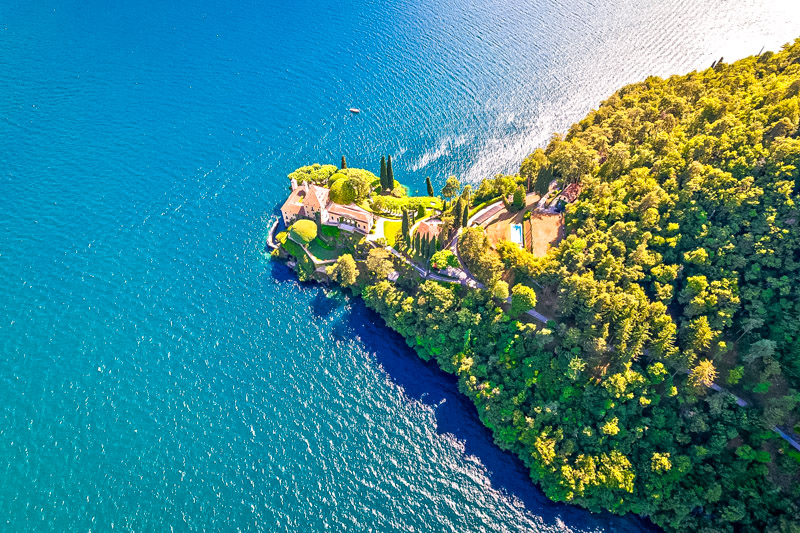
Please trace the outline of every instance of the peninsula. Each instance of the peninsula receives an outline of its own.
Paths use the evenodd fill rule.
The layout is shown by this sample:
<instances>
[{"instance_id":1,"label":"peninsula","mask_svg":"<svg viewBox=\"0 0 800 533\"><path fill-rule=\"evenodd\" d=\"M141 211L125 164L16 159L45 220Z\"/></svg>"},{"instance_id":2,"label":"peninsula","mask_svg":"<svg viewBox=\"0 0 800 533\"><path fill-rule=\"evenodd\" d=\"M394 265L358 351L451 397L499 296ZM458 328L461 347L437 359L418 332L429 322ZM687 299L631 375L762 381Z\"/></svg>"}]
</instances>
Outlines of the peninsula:
<instances>
[{"instance_id":1,"label":"peninsula","mask_svg":"<svg viewBox=\"0 0 800 533\"><path fill-rule=\"evenodd\" d=\"M362 298L426 360L434 359L443 370L458 375L460 390L471 398L498 445L517 454L549 498L597 510L645 515L667 531L800 531L800 283L800 39L777 54L770 52L669 79L652 78L622 88L577 124L525 158L516 175L498 175L473 186L450 176L437 193L429 178L426 196L413 196L395 179L391 157L381 160L379 174L341 164L304 166L289 175L292 191L280 210L284 230L269 237L273 258L290 261L301 280L333 281Z\"/></svg>"}]
</instances>

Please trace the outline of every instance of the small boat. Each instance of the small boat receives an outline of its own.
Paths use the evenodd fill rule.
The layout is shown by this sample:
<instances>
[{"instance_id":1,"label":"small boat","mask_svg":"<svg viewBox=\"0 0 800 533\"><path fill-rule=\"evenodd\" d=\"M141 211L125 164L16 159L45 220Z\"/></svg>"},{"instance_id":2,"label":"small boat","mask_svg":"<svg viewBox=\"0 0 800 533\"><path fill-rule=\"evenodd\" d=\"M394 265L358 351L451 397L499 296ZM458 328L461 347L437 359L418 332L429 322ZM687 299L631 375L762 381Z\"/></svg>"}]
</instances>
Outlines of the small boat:
<instances>
[{"instance_id":1,"label":"small boat","mask_svg":"<svg viewBox=\"0 0 800 533\"><path fill-rule=\"evenodd\" d=\"M360 113L360 109L356 108L350 108L349 111L354 114L356 114Z\"/></svg>"}]
</instances>

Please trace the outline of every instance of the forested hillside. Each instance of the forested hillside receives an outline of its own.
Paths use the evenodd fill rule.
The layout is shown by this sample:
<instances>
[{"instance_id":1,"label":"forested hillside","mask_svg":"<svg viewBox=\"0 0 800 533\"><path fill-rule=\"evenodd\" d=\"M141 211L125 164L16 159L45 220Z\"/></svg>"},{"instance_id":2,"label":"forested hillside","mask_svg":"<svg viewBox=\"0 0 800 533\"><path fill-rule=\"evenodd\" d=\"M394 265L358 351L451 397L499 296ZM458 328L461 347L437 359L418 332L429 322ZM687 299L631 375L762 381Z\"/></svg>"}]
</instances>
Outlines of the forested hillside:
<instances>
[{"instance_id":1,"label":"forested hillside","mask_svg":"<svg viewBox=\"0 0 800 533\"><path fill-rule=\"evenodd\" d=\"M791 432L798 422L800 368L800 54L800 41L778 53L770 53L664 80L655 77L623 88L569 131L526 159L513 182L546 191L549 183L581 183L582 193L565 211L566 238L542 259L503 241L495 253L479 242L472 260L490 288L510 283L514 302L506 305L507 290L482 291L418 280L408 268L394 284L361 267L355 290L426 359L434 358L443 369L458 375L462 391L473 399L485 424L493 430L497 443L519 455L551 499L576 503L590 509L640 513L669 531L800 531L800 455L771 429L776 425ZM537 302L556 319L544 326L521 312ZM708 388L713 384L729 389L751 403L744 408L729 394ZM469 229L465 240L481 240L480 231ZM535 288L535 297L518 287Z\"/></svg>"},{"instance_id":2,"label":"forested hillside","mask_svg":"<svg viewBox=\"0 0 800 533\"><path fill-rule=\"evenodd\" d=\"M620 451L633 460L635 511L652 513L657 523L681 529L712 523L717 527L744 524L758 531L792 517L797 528L798 509L782 503L800 498L797 453L768 430L776 424L789 429L797 423L800 380L800 112L800 42L778 54L769 53L666 80L654 78L621 89L561 138L556 137L522 165L522 172L582 184L583 193L564 215L568 236L548 258L538 260L512 246L500 246L501 255L520 277L556 289L561 335L554 366L583 369L572 385L558 379L557 388L577 386L582 392L565 406L556 392L548 397L558 403L560 422L533 420L534 433L563 432L554 445L555 457L549 462L537 449L539 474L558 487L553 494L592 503L605 497L602 488L586 488L587 469L579 457L588 450ZM575 407L615 426L604 443L564 427L563 412ZM706 389L713 381L756 404L756 408L737 408L729 397ZM604 404L592 399L601 387L608 393Z\"/></svg>"}]
</instances>

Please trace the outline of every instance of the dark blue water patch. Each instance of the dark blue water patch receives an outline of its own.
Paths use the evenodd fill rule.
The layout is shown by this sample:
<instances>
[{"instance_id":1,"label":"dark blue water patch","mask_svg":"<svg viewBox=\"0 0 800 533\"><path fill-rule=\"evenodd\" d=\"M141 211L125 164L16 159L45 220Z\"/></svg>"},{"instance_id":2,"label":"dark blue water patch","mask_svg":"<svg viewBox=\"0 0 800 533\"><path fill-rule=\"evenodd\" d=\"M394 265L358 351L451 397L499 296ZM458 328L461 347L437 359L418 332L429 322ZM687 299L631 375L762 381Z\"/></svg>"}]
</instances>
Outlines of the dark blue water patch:
<instances>
[{"instance_id":1,"label":"dark blue water patch","mask_svg":"<svg viewBox=\"0 0 800 533\"><path fill-rule=\"evenodd\" d=\"M360 298L352 298L349 311L345 316L346 328L339 330L339 335L346 334L357 337L392 381L401 387L407 396L434 408L437 433L451 434L464 444L464 455L477 457L486 470L492 485L522 502L527 510L541 517L547 525L568 524L602 524L603 530L618 532L647 531L656 532L661 530L647 520L631 515L620 517L607 512L594 513L575 507L552 502L534 485L524 464L513 454L503 450L494 442L491 430L482 424L472 401L458 389L458 377L441 370L436 362L422 360L400 334L390 329L379 315L367 307ZM321 307L332 310L342 303L321 293L320 299L326 302Z\"/></svg>"}]
</instances>

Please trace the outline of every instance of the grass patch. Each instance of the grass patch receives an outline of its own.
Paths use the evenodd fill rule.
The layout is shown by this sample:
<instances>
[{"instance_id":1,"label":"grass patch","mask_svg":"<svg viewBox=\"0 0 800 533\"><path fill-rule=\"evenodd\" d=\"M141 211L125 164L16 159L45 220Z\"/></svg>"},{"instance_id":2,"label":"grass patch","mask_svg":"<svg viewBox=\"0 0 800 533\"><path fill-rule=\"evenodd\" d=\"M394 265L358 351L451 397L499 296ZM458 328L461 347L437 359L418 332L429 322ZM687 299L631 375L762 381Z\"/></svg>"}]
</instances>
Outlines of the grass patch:
<instances>
[{"instance_id":1,"label":"grass patch","mask_svg":"<svg viewBox=\"0 0 800 533\"><path fill-rule=\"evenodd\" d=\"M327 250L334 250L335 246L330 244L323 240L318 237L318 238L313 241L312 244L316 243L319 246Z\"/></svg>"},{"instance_id":2,"label":"grass patch","mask_svg":"<svg viewBox=\"0 0 800 533\"><path fill-rule=\"evenodd\" d=\"M328 245L323 242L317 237L309 246L309 250L318 260L328 260L337 258L339 254L335 248Z\"/></svg>"},{"instance_id":3,"label":"grass patch","mask_svg":"<svg viewBox=\"0 0 800 533\"><path fill-rule=\"evenodd\" d=\"M283 245L283 246L288 253L296 258L300 267L305 273L310 275L314 270L314 266L313 262L303 248L289 238Z\"/></svg>"},{"instance_id":4,"label":"grass patch","mask_svg":"<svg viewBox=\"0 0 800 533\"><path fill-rule=\"evenodd\" d=\"M338 238L340 234L340 230L337 226L321 225L321 234L326 237Z\"/></svg>"},{"instance_id":5,"label":"grass patch","mask_svg":"<svg viewBox=\"0 0 800 533\"><path fill-rule=\"evenodd\" d=\"M394 246L396 239L397 233L401 231L402 227L402 221L385 220L383 229L385 238L387 242L390 246Z\"/></svg>"}]
</instances>

